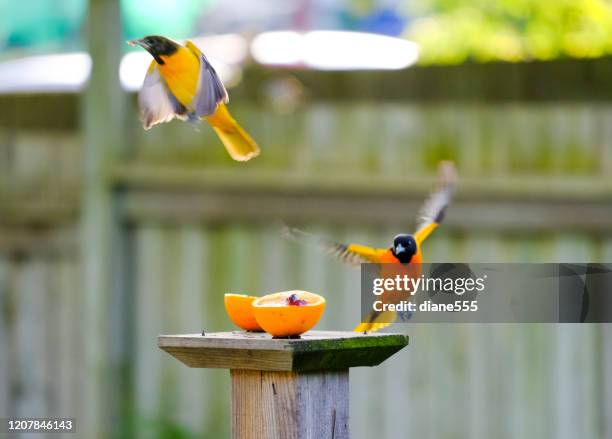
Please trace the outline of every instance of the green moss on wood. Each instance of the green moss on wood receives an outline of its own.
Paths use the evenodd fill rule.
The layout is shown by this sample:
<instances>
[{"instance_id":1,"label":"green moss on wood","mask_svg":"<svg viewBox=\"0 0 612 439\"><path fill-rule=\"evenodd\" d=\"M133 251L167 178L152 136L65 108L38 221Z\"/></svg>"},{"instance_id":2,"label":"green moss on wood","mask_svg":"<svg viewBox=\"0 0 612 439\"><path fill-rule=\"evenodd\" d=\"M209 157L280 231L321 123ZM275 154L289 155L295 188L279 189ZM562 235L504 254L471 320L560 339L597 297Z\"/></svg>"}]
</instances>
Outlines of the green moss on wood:
<instances>
[{"instance_id":1,"label":"green moss on wood","mask_svg":"<svg viewBox=\"0 0 612 439\"><path fill-rule=\"evenodd\" d=\"M400 335L386 335L381 337L361 337L342 339L333 339L313 340L306 343L294 343L293 366L293 371L328 370L350 368L348 367L376 366L406 346L409 341L408 336Z\"/></svg>"},{"instance_id":2,"label":"green moss on wood","mask_svg":"<svg viewBox=\"0 0 612 439\"><path fill-rule=\"evenodd\" d=\"M383 347L397 347L401 348L408 345L409 339L408 335L388 334L390 335L371 336L344 338L322 339L290 342L295 353L300 353L330 350L328 351L353 349L375 349Z\"/></svg>"}]
</instances>

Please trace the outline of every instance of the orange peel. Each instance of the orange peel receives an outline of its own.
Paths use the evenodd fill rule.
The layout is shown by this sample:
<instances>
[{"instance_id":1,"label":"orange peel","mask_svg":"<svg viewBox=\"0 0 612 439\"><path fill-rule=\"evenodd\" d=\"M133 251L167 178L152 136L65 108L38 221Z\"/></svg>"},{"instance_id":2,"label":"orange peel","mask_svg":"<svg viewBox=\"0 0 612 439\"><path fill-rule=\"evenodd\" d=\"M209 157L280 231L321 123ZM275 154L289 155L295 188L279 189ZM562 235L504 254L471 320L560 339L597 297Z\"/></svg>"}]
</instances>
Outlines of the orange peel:
<instances>
[{"instance_id":1,"label":"orange peel","mask_svg":"<svg viewBox=\"0 0 612 439\"><path fill-rule=\"evenodd\" d=\"M247 331L263 331L262 328L255 319L253 303L258 297L239 294L224 294L224 303L226 311L231 321L237 326Z\"/></svg>"},{"instance_id":2,"label":"orange peel","mask_svg":"<svg viewBox=\"0 0 612 439\"><path fill-rule=\"evenodd\" d=\"M299 335L313 328L319 321L325 309L326 301L322 296L304 291L295 290L266 295L255 300L252 304L256 320L263 330L276 337L286 337Z\"/></svg>"}]
</instances>

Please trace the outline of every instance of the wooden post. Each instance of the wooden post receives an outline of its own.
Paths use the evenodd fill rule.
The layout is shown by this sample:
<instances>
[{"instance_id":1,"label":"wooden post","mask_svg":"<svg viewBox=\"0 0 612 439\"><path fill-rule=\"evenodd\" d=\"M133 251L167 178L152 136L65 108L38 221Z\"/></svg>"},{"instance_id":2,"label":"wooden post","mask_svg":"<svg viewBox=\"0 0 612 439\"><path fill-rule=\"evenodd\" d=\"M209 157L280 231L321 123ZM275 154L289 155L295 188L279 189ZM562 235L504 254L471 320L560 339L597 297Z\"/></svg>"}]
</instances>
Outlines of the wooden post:
<instances>
[{"instance_id":1,"label":"wooden post","mask_svg":"<svg viewBox=\"0 0 612 439\"><path fill-rule=\"evenodd\" d=\"M349 413L349 399L348 372L350 367L376 366L408 344L408 336L396 334L364 334L349 332L310 331L298 339L272 339L269 335L260 333L226 332L201 335L163 335L158 338L158 346L191 368L225 368L230 370L232 385L232 438L238 439L345 439L349 437L348 419Z\"/></svg>"},{"instance_id":2,"label":"wooden post","mask_svg":"<svg viewBox=\"0 0 612 439\"><path fill-rule=\"evenodd\" d=\"M124 321L125 303L129 294L122 285L125 257L121 253L123 242L117 199L113 191L110 173L120 156L127 139L125 117L128 102L126 93L121 89L118 72L123 47L119 0L88 0L86 35L87 48L92 60L91 74L82 99L81 125L85 138L83 152L80 227L81 231L80 254L82 270L81 319L80 335L83 353L80 414L78 428L82 437L97 438L115 437L121 434L121 406L117 394L124 391L121 375L125 365L123 357L128 350L119 345L125 338Z\"/></svg>"}]
</instances>

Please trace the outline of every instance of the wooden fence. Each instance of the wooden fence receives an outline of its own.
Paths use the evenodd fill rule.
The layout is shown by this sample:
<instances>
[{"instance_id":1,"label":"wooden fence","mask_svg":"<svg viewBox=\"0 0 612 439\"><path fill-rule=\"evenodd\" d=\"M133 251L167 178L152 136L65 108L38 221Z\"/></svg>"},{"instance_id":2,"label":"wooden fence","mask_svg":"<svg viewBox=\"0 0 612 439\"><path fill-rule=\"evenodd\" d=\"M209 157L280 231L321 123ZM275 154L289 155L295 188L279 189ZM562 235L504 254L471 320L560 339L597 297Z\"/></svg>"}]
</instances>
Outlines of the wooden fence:
<instances>
[{"instance_id":1,"label":"wooden fence","mask_svg":"<svg viewBox=\"0 0 612 439\"><path fill-rule=\"evenodd\" d=\"M106 171L103 178L111 190L119 232L121 254L105 301L108 335L99 351L85 353L92 327L83 305L83 252L89 244L88 227L81 228L84 136L78 125L78 106L73 95L2 97L15 111L0 120L0 416L72 416L87 437L87 399L81 387L92 378L84 358L99 355L106 404L99 407L103 419L113 413L121 422L104 426L104 436L227 438L229 425L229 376L222 371L189 370L156 348L157 334L232 329L222 307L223 292L263 293L298 288L320 292L330 300L321 329L350 329L359 316L359 274L312 250L284 240L275 228L281 219L331 238L385 246L398 231L411 231L415 211L429 189L438 160L455 159L463 180L446 222L427 243L424 253L427 261L571 262L612 261L612 105L605 101L549 99L441 99L437 97L378 95L360 98L361 89L343 87L335 100L327 84L339 83L334 73L247 72L232 107L236 116L263 146L263 156L246 164L231 163L208 128L174 123L145 132L139 127L135 108L127 112L124 142L130 146ZM609 325L403 325L392 328L411 334L411 346L379 368L351 371L351 428L354 437L505 438L604 438L612 436L612 331ZM305 97L290 111L280 111L260 90L289 77L302 83ZM464 74L464 67L435 73L453 83ZM377 83L400 82L398 73L379 73ZM500 66L482 67L476 77L486 78ZM419 82L411 77L420 73L406 72L406 86ZM48 119L44 108L55 109Z\"/></svg>"}]
</instances>

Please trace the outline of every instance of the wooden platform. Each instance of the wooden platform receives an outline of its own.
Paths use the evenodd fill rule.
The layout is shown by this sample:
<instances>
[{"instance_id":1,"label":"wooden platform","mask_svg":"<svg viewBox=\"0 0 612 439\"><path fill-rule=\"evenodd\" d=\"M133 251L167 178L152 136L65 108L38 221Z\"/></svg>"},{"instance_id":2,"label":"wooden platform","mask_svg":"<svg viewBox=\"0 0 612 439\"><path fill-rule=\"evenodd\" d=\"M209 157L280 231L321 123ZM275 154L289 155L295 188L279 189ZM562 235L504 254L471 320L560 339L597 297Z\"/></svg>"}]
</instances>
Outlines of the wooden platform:
<instances>
[{"instance_id":1,"label":"wooden platform","mask_svg":"<svg viewBox=\"0 0 612 439\"><path fill-rule=\"evenodd\" d=\"M380 333L366 334L350 332L322 331L311 331L306 333L299 339L273 339L266 333L230 332L208 333L204 336L200 334L170 335L159 335L158 346L188 366L198 368L223 368L236 370L283 371L303 372L307 371L336 370L362 366L376 366L407 345L409 341L408 335Z\"/></svg>"}]
</instances>

